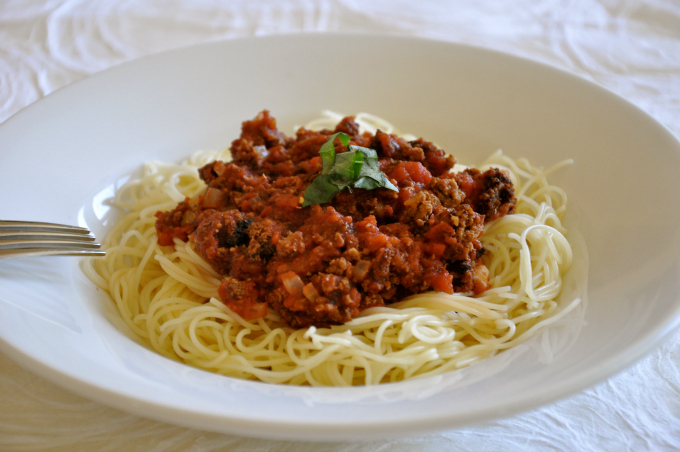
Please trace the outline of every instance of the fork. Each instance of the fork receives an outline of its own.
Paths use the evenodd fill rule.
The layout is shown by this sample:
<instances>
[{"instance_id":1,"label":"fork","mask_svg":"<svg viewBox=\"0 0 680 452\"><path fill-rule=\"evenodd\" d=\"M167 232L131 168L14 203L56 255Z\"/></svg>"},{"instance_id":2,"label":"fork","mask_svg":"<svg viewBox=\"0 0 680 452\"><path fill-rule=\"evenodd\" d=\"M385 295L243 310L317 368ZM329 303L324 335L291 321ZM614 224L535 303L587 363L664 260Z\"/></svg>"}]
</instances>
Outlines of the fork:
<instances>
[{"instance_id":1,"label":"fork","mask_svg":"<svg viewBox=\"0 0 680 452\"><path fill-rule=\"evenodd\" d=\"M51 223L38 222L8 221L0 220L0 260L9 258L60 255L103 256L106 252L100 249L101 245L95 242L95 238L87 228Z\"/></svg>"}]
</instances>

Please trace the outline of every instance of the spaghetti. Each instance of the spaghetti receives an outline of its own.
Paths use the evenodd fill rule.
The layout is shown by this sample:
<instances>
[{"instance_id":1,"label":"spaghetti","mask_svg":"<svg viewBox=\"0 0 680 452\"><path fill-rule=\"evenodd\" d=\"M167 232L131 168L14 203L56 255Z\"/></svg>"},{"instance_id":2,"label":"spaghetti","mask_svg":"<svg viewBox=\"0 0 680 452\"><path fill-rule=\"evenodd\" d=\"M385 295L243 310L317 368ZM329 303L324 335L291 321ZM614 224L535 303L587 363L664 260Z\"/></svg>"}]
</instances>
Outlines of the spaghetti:
<instances>
[{"instance_id":1,"label":"spaghetti","mask_svg":"<svg viewBox=\"0 0 680 452\"><path fill-rule=\"evenodd\" d=\"M161 355L190 365L229 376L282 384L322 386L372 385L435 375L472 364L529 339L541 329L562 318L580 303L579 297L561 307L557 300L562 284L562 276L571 266L572 252L562 223L568 201L564 191L548 182L550 173L570 163L566 161L545 170L533 166L525 159L513 160L497 151L479 169L494 167L507 170L515 187L517 200L516 212L486 224L481 240L487 251L483 258L492 288L478 295L429 292L408 297L389 306L368 308L347 324L324 327L293 328L284 324L278 314L270 309L265 317L247 321L230 310L217 296L221 277L188 243L175 238L174 247L158 246L155 226L155 212L169 209L187 197L193 197L205 190L197 170L213 160L229 160L229 151L218 152L198 152L179 165L154 162L146 163L140 176L127 182L116 192L113 204L125 213L108 234L104 242L107 257L90 259L84 269L89 278L111 295L127 325ZM367 124L357 115L360 126L391 127L382 119L369 116ZM321 120L306 127L324 128L326 123Z\"/></svg>"}]
</instances>

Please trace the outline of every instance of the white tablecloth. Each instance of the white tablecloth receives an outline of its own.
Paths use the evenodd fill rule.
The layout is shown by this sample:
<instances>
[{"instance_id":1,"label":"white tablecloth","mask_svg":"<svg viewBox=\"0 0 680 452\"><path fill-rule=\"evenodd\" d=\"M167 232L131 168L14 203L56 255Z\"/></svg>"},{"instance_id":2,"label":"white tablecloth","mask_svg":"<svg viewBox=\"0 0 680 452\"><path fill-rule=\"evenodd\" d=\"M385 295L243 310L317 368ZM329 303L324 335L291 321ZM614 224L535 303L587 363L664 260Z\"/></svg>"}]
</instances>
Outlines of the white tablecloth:
<instances>
[{"instance_id":1,"label":"white tablecloth","mask_svg":"<svg viewBox=\"0 0 680 452\"><path fill-rule=\"evenodd\" d=\"M680 3L676 0L529 0L460 2L396 0L363 1L357 0L222 0L118 1L96 0L3 0L0 4L0 122L58 88L112 66L164 50L215 40L267 34L312 31L368 31L420 36L484 46L546 62L581 75L608 88L635 103L680 137ZM421 436L368 443L331 443L315 444L268 441L199 431L148 420L88 401L26 371L0 353L0 450L187 450L282 451L547 450L680 450L680 334L632 367L586 391L540 409L473 427Z\"/></svg>"}]
</instances>

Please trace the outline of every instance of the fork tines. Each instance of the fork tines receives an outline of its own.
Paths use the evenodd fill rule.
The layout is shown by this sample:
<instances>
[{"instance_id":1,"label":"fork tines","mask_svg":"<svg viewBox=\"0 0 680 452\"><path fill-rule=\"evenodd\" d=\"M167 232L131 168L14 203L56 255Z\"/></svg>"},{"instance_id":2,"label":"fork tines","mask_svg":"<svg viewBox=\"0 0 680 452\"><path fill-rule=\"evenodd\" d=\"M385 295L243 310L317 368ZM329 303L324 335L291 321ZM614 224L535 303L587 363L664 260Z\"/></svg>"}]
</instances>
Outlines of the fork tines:
<instances>
[{"instance_id":1,"label":"fork tines","mask_svg":"<svg viewBox=\"0 0 680 452\"><path fill-rule=\"evenodd\" d=\"M101 245L95 242L95 238L87 228L52 223L13 221L6 221L0 220L0 259L16 257L21 257L55 255L105 255L104 251L100 249Z\"/></svg>"}]
</instances>

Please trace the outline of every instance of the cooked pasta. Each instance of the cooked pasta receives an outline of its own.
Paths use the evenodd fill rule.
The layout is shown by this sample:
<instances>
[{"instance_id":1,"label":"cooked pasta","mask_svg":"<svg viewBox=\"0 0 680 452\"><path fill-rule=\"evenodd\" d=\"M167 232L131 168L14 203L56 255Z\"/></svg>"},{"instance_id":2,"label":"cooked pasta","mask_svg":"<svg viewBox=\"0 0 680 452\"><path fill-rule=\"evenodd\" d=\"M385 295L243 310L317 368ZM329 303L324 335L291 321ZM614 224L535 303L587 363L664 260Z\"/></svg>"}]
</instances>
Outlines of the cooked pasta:
<instances>
[{"instance_id":1,"label":"cooked pasta","mask_svg":"<svg viewBox=\"0 0 680 452\"><path fill-rule=\"evenodd\" d=\"M248 321L235 314L220 300L217 291L222 276L198 255L190 243L175 239L174 247L158 246L154 214L206 189L198 176L198 168L216 159L229 160L229 152L198 152L181 164L151 162L144 165L141 176L130 180L116 192L113 204L125 214L112 228L103 243L108 255L90 259L85 267L87 275L110 294L126 324L160 354L183 363L226 375L271 383L320 386L372 385L430 376L471 365L527 340L540 330L568 314L581 301L578 297L566 303L558 303L564 273L570 268L573 254L562 223L567 206L567 194L547 180L551 172L571 163L567 160L545 170L533 166L525 159L513 160L498 151L479 167L505 168L510 174L518 200L515 213L487 223L481 240L487 250L483 258L492 288L478 295L430 292L412 296L387 306L368 308L347 324L320 328L312 327L296 329L282 323L277 313L271 310L264 318ZM363 127L391 128L385 120L366 115L356 117ZM323 128L327 123L320 119L305 126ZM338 122L331 112L327 114L332 122Z\"/></svg>"}]
</instances>

